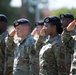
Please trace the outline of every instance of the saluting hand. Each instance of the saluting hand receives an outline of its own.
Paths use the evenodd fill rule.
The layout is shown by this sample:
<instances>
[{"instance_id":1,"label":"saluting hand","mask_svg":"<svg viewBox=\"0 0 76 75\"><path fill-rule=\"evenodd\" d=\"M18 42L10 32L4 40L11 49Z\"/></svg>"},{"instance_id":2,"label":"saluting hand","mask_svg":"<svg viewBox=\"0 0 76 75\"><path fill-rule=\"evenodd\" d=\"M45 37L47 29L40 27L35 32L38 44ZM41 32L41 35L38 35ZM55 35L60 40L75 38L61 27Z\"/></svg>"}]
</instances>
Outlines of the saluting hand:
<instances>
[{"instance_id":1,"label":"saluting hand","mask_svg":"<svg viewBox=\"0 0 76 75\"><path fill-rule=\"evenodd\" d=\"M10 36L14 37L16 33L15 28L13 31L9 33L9 37Z\"/></svg>"},{"instance_id":2,"label":"saluting hand","mask_svg":"<svg viewBox=\"0 0 76 75\"><path fill-rule=\"evenodd\" d=\"M70 31L74 30L76 24L76 20L74 20L67 26L67 30Z\"/></svg>"},{"instance_id":3,"label":"saluting hand","mask_svg":"<svg viewBox=\"0 0 76 75\"><path fill-rule=\"evenodd\" d=\"M44 27L40 30L40 35L43 36L45 36L45 32Z\"/></svg>"},{"instance_id":4,"label":"saluting hand","mask_svg":"<svg viewBox=\"0 0 76 75\"><path fill-rule=\"evenodd\" d=\"M37 33L37 28L34 28L34 29L31 34L33 36L35 36Z\"/></svg>"}]
</instances>

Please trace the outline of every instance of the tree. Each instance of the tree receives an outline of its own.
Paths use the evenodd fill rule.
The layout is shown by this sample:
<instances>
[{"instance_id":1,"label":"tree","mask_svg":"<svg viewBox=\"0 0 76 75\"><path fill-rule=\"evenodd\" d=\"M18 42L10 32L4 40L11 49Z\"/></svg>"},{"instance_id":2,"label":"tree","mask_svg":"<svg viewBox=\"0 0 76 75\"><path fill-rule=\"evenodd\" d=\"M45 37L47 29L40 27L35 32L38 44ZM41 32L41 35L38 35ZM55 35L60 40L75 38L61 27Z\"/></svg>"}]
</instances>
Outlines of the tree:
<instances>
[{"instance_id":1,"label":"tree","mask_svg":"<svg viewBox=\"0 0 76 75\"><path fill-rule=\"evenodd\" d=\"M20 9L18 8L14 8L10 6L10 1L12 0L7 0L3 1L5 0L0 0L0 14L4 14L8 17L9 25L12 25L14 20L17 20L15 19L19 18L19 13Z\"/></svg>"}]
</instances>

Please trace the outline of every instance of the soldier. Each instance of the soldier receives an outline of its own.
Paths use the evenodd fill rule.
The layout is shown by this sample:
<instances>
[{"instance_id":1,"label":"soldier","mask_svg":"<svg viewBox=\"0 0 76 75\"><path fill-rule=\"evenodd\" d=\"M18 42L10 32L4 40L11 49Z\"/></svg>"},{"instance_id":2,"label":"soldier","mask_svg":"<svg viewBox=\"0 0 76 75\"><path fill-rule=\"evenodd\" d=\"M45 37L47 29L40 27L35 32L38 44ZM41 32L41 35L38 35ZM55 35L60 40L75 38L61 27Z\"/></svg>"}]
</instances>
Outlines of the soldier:
<instances>
[{"instance_id":1,"label":"soldier","mask_svg":"<svg viewBox=\"0 0 76 75\"><path fill-rule=\"evenodd\" d=\"M68 75L66 74L65 59L65 50L63 46L62 45L61 37L60 34L61 34L63 30L61 26L61 23L59 18L55 16L48 16L50 17L46 17L44 20L44 24L43 28L45 32L45 35L49 36L48 35L50 36L49 41L44 44L43 45L41 49L40 48L39 57L39 66L40 70L39 71L39 75Z\"/></svg>"},{"instance_id":2,"label":"soldier","mask_svg":"<svg viewBox=\"0 0 76 75\"><path fill-rule=\"evenodd\" d=\"M71 33L66 30L66 28L69 24L71 22L74 20L74 16L72 14L66 13L68 14L60 14L60 17L63 29L63 33L61 34L63 45L65 46L66 50L66 67L68 75L69 75L70 71L72 58L73 53L74 49L73 51L74 44L74 41L71 36L72 35L76 34L75 33L75 31L72 31Z\"/></svg>"},{"instance_id":3,"label":"soldier","mask_svg":"<svg viewBox=\"0 0 76 75\"><path fill-rule=\"evenodd\" d=\"M4 69L5 59L5 52L6 50L5 39L8 33L7 28L8 22L7 18L4 14L0 14L0 75L1 75L5 74L3 73L5 68Z\"/></svg>"},{"instance_id":4,"label":"soldier","mask_svg":"<svg viewBox=\"0 0 76 75\"><path fill-rule=\"evenodd\" d=\"M34 38L36 41L38 39L40 34L40 30L41 30L44 24L43 20L42 20L40 21L39 21L35 23L35 27L31 34Z\"/></svg>"},{"instance_id":5,"label":"soldier","mask_svg":"<svg viewBox=\"0 0 76 75\"><path fill-rule=\"evenodd\" d=\"M76 34L72 36L75 41L75 43L74 47L75 45L74 49L73 60L71 64L71 71L70 75L73 74L71 75L75 75L76 73ZM68 31L71 33L75 28L76 24L76 20L74 20L67 26L66 30L67 28L67 32Z\"/></svg>"},{"instance_id":6,"label":"soldier","mask_svg":"<svg viewBox=\"0 0 76 75\"><path fill-rule=\"evenodd\" d=\"M35 22L35 27L31 34L34 38L36 40L35 44L36 44L40 34L40 32L44 24L43 20L42 20ZM39 52L40 50L35 47L36 49L36 57L37 67L36 65L37 69L37 73L39 74ZM41 42L42 42L42 41L41 40Z\"/></svg>"},{"instance_id":7,"label":"soldier","mask_svg":"<svg viewBox=\"0 0 76 75\"><path fill-rule=\"evenodd\" d=\"M12 49L10 50L6 47L5 40L6 36L7 38L8 33L7 29L8 21L7 17L3 14L0 14L0 75L12 75L13 65L13 53Z\"/></svg>"},{"instance_id":8,"label":"soldier","mask_svg":"<svg viewBox=\"0 0 76 75\"><path fill-rule=\"evenodd\" d=\"M14 62L13 71L13 75L37 75L36 70L35 72L36 68L36 63L35 58L36 52L34 48L35 41L33 37L31 36L30 31L30 26L31 28L30 24L31 25L29 21L30 20L24 19L26 18L22 18L17 20L14 22L14 25L15 29L12 33L11 32L7 38L7 42L6 40L7 44L7 46L10 48L14 48L15 52L14 53ZM21 38L20 42L19 40L18 43L15 44L14 40L13 36L14 38L15 33L17 33L17 36ZM10 45L9 43L10 41Z\"/></svg>"}]
</instances>

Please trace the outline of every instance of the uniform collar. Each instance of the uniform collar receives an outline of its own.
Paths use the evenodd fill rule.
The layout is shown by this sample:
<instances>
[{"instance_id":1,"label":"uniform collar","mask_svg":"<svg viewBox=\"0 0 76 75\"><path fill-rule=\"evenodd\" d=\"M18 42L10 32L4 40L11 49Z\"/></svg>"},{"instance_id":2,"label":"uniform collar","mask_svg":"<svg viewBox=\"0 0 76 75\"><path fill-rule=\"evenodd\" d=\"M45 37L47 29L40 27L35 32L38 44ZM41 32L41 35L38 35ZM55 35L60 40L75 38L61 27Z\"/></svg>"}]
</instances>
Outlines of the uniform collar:
<instances>
[{"instance_id":1,"label":"uniform collar","mask_svg":"<svg viewBox=\"0 0 76 75\"><path fill-rule=\"evenodd\" d=\"M50 41L49 39L50 43L51 43L56 40L59 40L60 39L60 35L58 33L58 35L54 37L50 37Z\"/></svg>"},{"instance_id":2,"label":"uniform collar","mask_svg":"<svg viewBox=\"0 0 76 75\"><path fill-rule=\"evenodd\" d=\"M31 34L28 34L25 38L19 41L20 45L21 44L25 41L27 41L25 40L31 36Z\"/></svg>"}]
</instances>

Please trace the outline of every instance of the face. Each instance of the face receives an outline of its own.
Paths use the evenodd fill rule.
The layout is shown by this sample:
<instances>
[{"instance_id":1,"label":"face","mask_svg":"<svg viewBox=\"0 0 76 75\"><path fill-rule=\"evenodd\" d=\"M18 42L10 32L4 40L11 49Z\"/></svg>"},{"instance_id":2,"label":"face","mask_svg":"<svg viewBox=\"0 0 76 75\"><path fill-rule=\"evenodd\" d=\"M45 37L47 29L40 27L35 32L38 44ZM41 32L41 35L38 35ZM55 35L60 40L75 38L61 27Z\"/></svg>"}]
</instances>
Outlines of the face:
<instances>
[{"instance_id":1,"label":"face","mask_svg":"<svg viewBox=\"0 0 76 75\"><path fill-rule=\"evenodd\" d=\"M61 20L62 26L63 28L68 26L68 25L70 22L71 21L67 18L62 18Z\"/></svg>"},{"instance_id":2,"label":"face","mask_svg":"<svg viewBox=\"0 0 76 75\"><path fill-rule=\"evenodd\" d=\"M0 32L4 32L7 28L7 23L3 22L0 22Z\"/></svg>"},{"instance_id":3,"label":"face","mask_svg":"<svg viewBox=\"0 0 76 75\"><path fill-rule=\"evenodd\" d=\"M54 26L51 25L51 23L44 23L43 30L44 28L45 35L52 35L54 30Z\"/></svg>"},{"instance_id":4,"label":"face","mask_svg":"<svg viewBox=\"0 0 76 75\"><path fill-rule=\"evenodd\" d=\"M20 25L16 27L16 30L17 36L23 38L27 36L29 31L29 26L27 25Z\"/></svg>"}]
</instances>

